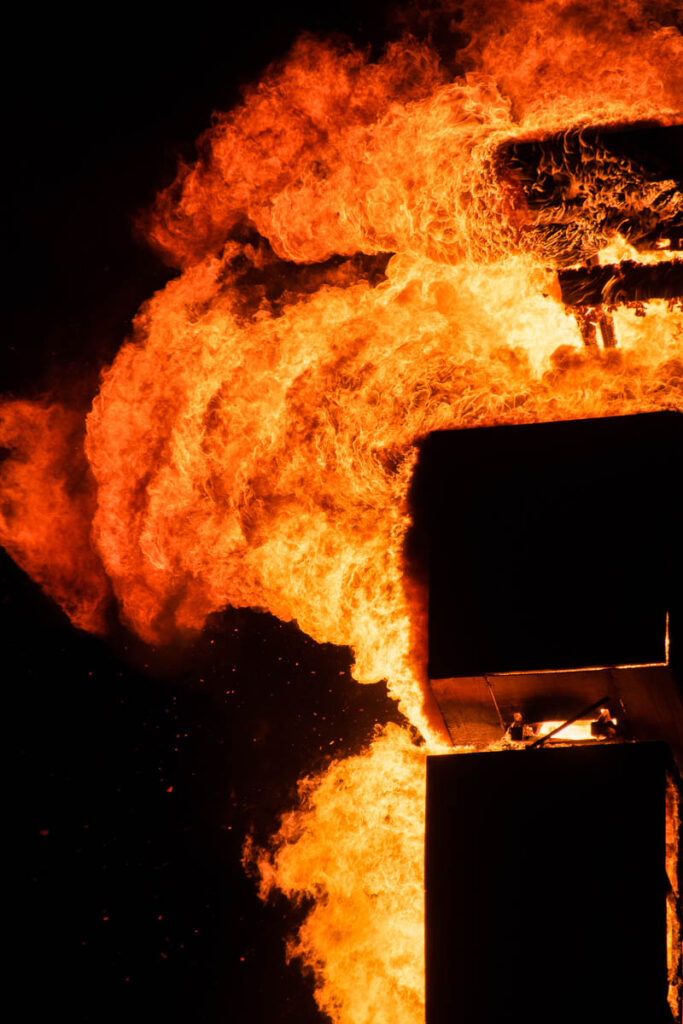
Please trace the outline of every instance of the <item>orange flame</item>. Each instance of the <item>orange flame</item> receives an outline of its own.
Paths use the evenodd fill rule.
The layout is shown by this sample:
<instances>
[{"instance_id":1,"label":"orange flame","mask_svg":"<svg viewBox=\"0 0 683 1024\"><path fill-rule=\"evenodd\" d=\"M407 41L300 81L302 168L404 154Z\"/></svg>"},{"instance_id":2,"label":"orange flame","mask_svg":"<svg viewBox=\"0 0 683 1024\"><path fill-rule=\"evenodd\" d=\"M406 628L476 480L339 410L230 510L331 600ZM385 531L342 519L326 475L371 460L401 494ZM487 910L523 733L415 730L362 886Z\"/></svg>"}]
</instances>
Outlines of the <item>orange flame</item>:
<instances>
[{"instance_id":1,"label":"orange flame","mask_svg":"<svg viewBox=\"0 0 683 1024\"><path fill-rule=\"evenodd\" d=\"M378 736L368 753L333 763L321 779L304 779L299 785L302 809L286 814L271 852L259 854L247 843L246 860L256 857L264 899L276 888L295 900L310 899L315 903L295 940L288 942L288 955L312 965L317 977L316 1002L333 1019L365 1024L411 1024L423 1015L424 960L423 943L423 869L425 808L424 752L412 744L408 732L391 724Z\"/></svg>"},{"instance_id":2,"label":"orange flame","mask_svg":"<svg viewBox=\"0 0 683 1024\"><path fill-rule=\"evenodd\" d=\"M263 890L312 895L317 902L290 951L314 968L319 1006L338 1024L420 1021L423 1013L421 874L424 751L440 749L424 703L424 668L415 654L417 616L403 580L403 542L409 522L407 496L418 440L434 429L683 409L683 304L657 301L616 310L617 350L586 350L575 320L562 306L555 275L520 224L513 187L497 171L496 153L503 142L588 124L647 119L671 124L683 115L683 38L675 24L676 4L622 0L599 6L580 0L509 0L505 4L469 3L453 37L469 41L447 58L408 34L373 64L360 52L305 38L203 136L199 157L160 197L146 224L150 239L183 273L148 301L136 317L134 334L107 370L87 421L85 452L94 487L68 487L62 470L71 414L43 405L5 404L3 444L15 451L0 480L10 511L3 519L2 542L81 626L98 629L107 574L123 621L150 643L201 628L209 613L227 606L264 608L321 641L353 646L358 682L384 680L429 747L416 749L405 732L389 727L368 751L303 784L304 808L286 817L270 854L250 852L260 866ZM622 167L607 186L629 192L633 168ZM86 566L84 596L73 584Z\"/></svg>"},{"instance_id":3,"label":"orange flame","mask_svg":"<svg viewBox=\"0 0 683 1024\"><path fill-rule=\"evenodd\" d=\"M17 563L36 580L63 609L77 627L97 633L105 631L105 612L109 597L109 585L101 563L90 542L90 525L95 507L94 482L83 453L83 417L56 404L9 401L0 405L0 444L10 450L13 457L0 465L0 541Z\"/></svg>"}]
</instances>

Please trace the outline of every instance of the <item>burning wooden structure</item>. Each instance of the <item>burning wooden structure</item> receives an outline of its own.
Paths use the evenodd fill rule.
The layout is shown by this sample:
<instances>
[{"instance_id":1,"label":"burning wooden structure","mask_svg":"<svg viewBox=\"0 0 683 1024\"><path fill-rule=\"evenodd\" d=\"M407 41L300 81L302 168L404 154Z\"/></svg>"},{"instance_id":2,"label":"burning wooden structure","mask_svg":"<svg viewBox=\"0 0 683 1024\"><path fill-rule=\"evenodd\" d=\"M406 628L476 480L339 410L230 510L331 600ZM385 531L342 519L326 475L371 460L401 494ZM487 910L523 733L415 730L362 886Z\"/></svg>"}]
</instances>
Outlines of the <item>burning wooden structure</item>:
<instances>
[{"instance_id":1,"label":"burning wooden structure","mask_svg":"<svg viewBox=\"0 0 683 1024\"><path fill-rule=\"evenodd\" d=\"M509 178L527 217L520 217L520 230L528 235L531 245L545 252L550 263L563 269L594 259L618 232L640 252L659 251L673 252L683 250L683 210L680 205L683 182L683 126L648 122L609 126L592 126L539 139L515 142L502 146L498 154L498 173Z\"/></svg>"},{"instance_id":2,"label":"burning wooden structure","mask_svg":"<svg viewBox=\"0 0 683 1024\"><path fill-rule=\"evenodd\" d=\"M151 645L174 643L222 608L258 607L298 626L316 641L352 647L359 682L386 681L427 746L414 747L409 729L387 731L360 760L329 770L321 813L274 844L295 844L296 871L264 862L262 884L317 900L297 946L315 975L320 1009L346 1024L423 1020L422 879L425 751L442 749L423 707L423 665L415 655L422 607L405 593L402 553L415 445L432 430L622 415L635 411L681 409L681 308L670 302L680 277L680 174L672 164L674 119L683 112L683 36L629 4L615 20L577 16L576 4L520 4L519 18L501 5L473 5L482 24L461 25L467 51L455 59L451 23L448 61L410 35L380 55L305 39L204 136L195 165L184 164L151 213L145 232L179 273L142 308L134 333L105 372L84 425L85 402L70 408L71 383L58 403L10 400L3 404L3 545L83 629L104 630L113 618ZM526 753L524 731L594 709L597 727L671 741L671 713L659 711L663 689L641 675L668 671L662 604L632 617L609 570L597 562L576 588L573 632L541 659L538 627L524 695L518 661L447 668L465 742L509 746L493 763L559 754L565 730ZM602 558L633 505L633 489L598 475L567 530L551 529L544 550L556 558L551 584L575 567L564 551L576 521L588 524ZM613 613L636 653L618 650L557 662L588 634L587 605L599 589L599 637ZM640 474L657 508L667 515L667 465L649 478L647 458ZM589 741L566 749L573 760L639 747ZM585 127L630 116L661 119L646 145L647 124L623 129ZM641 663L630 691L618 680L624 661ZM641 624L652 611L652 651L640 652ZM535 848L557 867L558 857L542 829ZM535 610L553 625L551 586ZM503 735L513 715L521 715L521 741ZM619 134L640 139L632 154L617 151ZM676 621L671 608L669 670L676 659ZM666 530L657 516L647 519L657 544ZM514 504L508 493L497 497L503 521ZM638 301L660 295L641 320ZM523 608L519 587L510 595L513 612ZM527 579L523 560L510 578ZM474 690L465 702L465 670ZM650 166L656 146L665 163Z\"/></svg>"},{"instance_id":3,"label":"burning wooden structure","mask_svg":"<svg viewBox=\"0 0 683 1024\"><path fill-rule=\"evenodd\" d=\"M432 692L453 746L474 752L427 759L426 900L427 1024L588 1019L670 1023L681 1008L680 885L678 862L680 775L683 771L682 626L677 602L682 563L678 521L683 498L678 466L683 445L683 417L677 413L640 415L432 433L423 446L414 485L415 549L429 580L428 672ZM683 127L636 124L617 129L589 129L501 147L498 165L517 199L519 234L556 269L562 300L575 314L586 346L616 346L612 311L620 304L683 296L683 176ZM616 232L646 258L606 264L598 258Z\"/></svg>"},{"instance_id":4,"label":"burning wooden structure","mask_svg":"<svg viewBox=\"0 0 683 1024\"><path fill-rule=\"evenodd\" d=\"M597 345L599 337L607 349L616 345L611 311L620 303L640 303L655 298L671 299L683 295L683 214L683 125L662 126L651 122L612 127L593 127L527 142L515 142L501 148L498 154L498 172L509 181L519 210L516 219L526 244L543 254L548 264L557 268L560 291L565 304L574 310L585 345ZM600 266L598 252L608 246L617 233L640 253L645 253L646 263L626 259Z\"/></svg>"}]
</instances>

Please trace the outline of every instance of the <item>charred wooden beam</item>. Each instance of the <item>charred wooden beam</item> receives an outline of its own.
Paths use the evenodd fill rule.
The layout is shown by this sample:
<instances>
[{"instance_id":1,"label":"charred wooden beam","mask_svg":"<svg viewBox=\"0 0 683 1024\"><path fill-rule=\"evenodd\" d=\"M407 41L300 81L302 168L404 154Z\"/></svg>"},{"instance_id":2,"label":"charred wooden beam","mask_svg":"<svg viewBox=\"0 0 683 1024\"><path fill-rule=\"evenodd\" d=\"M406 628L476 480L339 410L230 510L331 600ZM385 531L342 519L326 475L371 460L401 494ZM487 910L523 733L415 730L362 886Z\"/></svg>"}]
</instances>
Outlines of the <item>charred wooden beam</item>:
<instances>
[{"instance_id":1,"label":"charred wooden beam","mask_svg":"<svg viewBox=\"0 0 683 1024\"><path fill-rule=\"evenodd\" d=\"M683 259L675 259L669 262L651 265L644 265L629 261L614 265L561 269L558 273L563 302L572 306L597 306L602 304L613 305L657 299L683 298Z\"/></svg>"},{"instance_id":2,"label":"charred wooden beam","mask_svg":"<svg viewBox=\"0 0 683 1024\"><path fill-rule=\"evenodd\" d=\"M589 127L530 141L507 143L498 150L498 172L509 181L522 212L521 241L558 266L568 266L591 258L618 233L639 249L683 250L683 125L666 126L644 123L618 126Z\"/></svg>"},{"instance_id":3,"label":"charred wooden beam","mask_svg":"<svg viewBox=\"0 0 683 1024\"><path fill-rule=\"evenodd\" d=\"M614 322L612 316L601 308L598 317L598 325L603 342L604 348L615 348L617 343Z\"/></svg>"}]
</instances>

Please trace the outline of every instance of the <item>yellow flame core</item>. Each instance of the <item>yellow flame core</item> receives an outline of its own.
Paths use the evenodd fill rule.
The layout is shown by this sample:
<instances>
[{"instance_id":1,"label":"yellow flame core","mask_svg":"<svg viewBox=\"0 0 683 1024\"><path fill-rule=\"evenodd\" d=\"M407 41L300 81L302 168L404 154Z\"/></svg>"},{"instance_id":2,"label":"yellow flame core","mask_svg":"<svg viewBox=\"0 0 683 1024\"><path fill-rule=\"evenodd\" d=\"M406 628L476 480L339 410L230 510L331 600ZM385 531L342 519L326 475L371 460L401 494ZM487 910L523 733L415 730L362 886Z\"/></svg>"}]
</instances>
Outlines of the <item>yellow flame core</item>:
<instances>
[{"instance_id":1,"label":"yellow flame core","mask_svg":"<svg viewBox=\"0 0 683 1024\"><path fill-rule=\"evenodd\" d=\"M133 335L107 370L87 421L86 453L94 484L83 501L64 484L68 429L54 440L63 410L38 406L29 429L29 403L5 405L0 426L19 459L2 467L1 543L84 625L96 621L64 594L87 562L92 580L90 607L98 607L111 584L124 622L151 643L201 627L210 613L227 606L264 608L321 641L352 646L358 682L383 680L428 743L415 748L407 732L389 726L365 752L302 784L303 807L286 816L269 852L249 851L261 870L263 895L275 889L316 901L290 951L314 969L317 1002L336 1024L419 1024L424 1012L422 878L425 752L442 749L424 707L424 666L415 654L416 608L403 579L403 544L408 522L407 496L418 440L434 429L683 409L683 305L664 301L621 307L614 312L618 349L584 349L575 318L564 309L546 249L521 230L514 187L498 172L495 155L501 143L592 124L651 118L669 124L683 116L683 40L668 3L509 0L492 6L467 2L461 36L470 40L450 71L431 46L406 35L373 64L361 53L305 38L253 88L235 110L219 116L203 141L203 157L161 195L146 226L153 241L183 272L141 308ZM52 578L54 558L45 526L53 509L56 494L61 536L82 538ZM635 169L623 165L596 186L595 213L607 190L632 203ZM642 258L618 237L599 238L603 262L615 253ZM385 253L389 262L379 284L370 260Z\"/></svg>"}]
</instances>

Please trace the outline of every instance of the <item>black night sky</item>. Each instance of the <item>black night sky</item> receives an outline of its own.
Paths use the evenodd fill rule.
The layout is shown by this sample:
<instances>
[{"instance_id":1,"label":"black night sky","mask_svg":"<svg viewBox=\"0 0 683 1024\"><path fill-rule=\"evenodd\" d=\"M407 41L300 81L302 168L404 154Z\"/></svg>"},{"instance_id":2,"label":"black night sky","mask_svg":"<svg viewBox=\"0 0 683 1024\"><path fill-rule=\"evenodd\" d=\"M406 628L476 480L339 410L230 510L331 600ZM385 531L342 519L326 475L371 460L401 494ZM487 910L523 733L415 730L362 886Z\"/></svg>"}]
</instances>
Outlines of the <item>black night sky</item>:
<instances>
[{"instance_id":1,"label":"black night sky","mask_svg":"<svg viewBox=\"0 0 683 1024\"><path fill-rule=\"evenodd\" d=\"M349 650L318 646L290 625L256 613L228 611L216 617L192 649L153 652L125 635L106 642L73 629L63 615L1 551L0 592L10 815L6 843L12 854L8 882L15 909L6 933L15 954L10 974L19 979L20 1019L29 1021L60 1011L71 1021L101 1023L117 1020L309 1022L319 1021L308 980L284 962L284 936L297 922L287 903L263 906L241 867L241 846L249 829L262 841L275 829L279 815L294 803L297 778L323 766L332 756L357 751L371 736L376 722L398 717L383 684L362 688L351 680ZM86 408L102 365L112 359L140 303L171 274L134 236L134 217L173 176L178 156L192 157L194 140L208 124L213 109L227 109L268 61L284 53L300 29L345 32L360 42L381 39L382 7L354 1L337 8L301 1L273 12L260 5L190 5L185 15L160 6L141 14L130 7L93 8L86 17L61 8L13 15L4 25L6 264L0 378L2 394L30 398L49 392Z\"/></svg>"}]
</instances>

